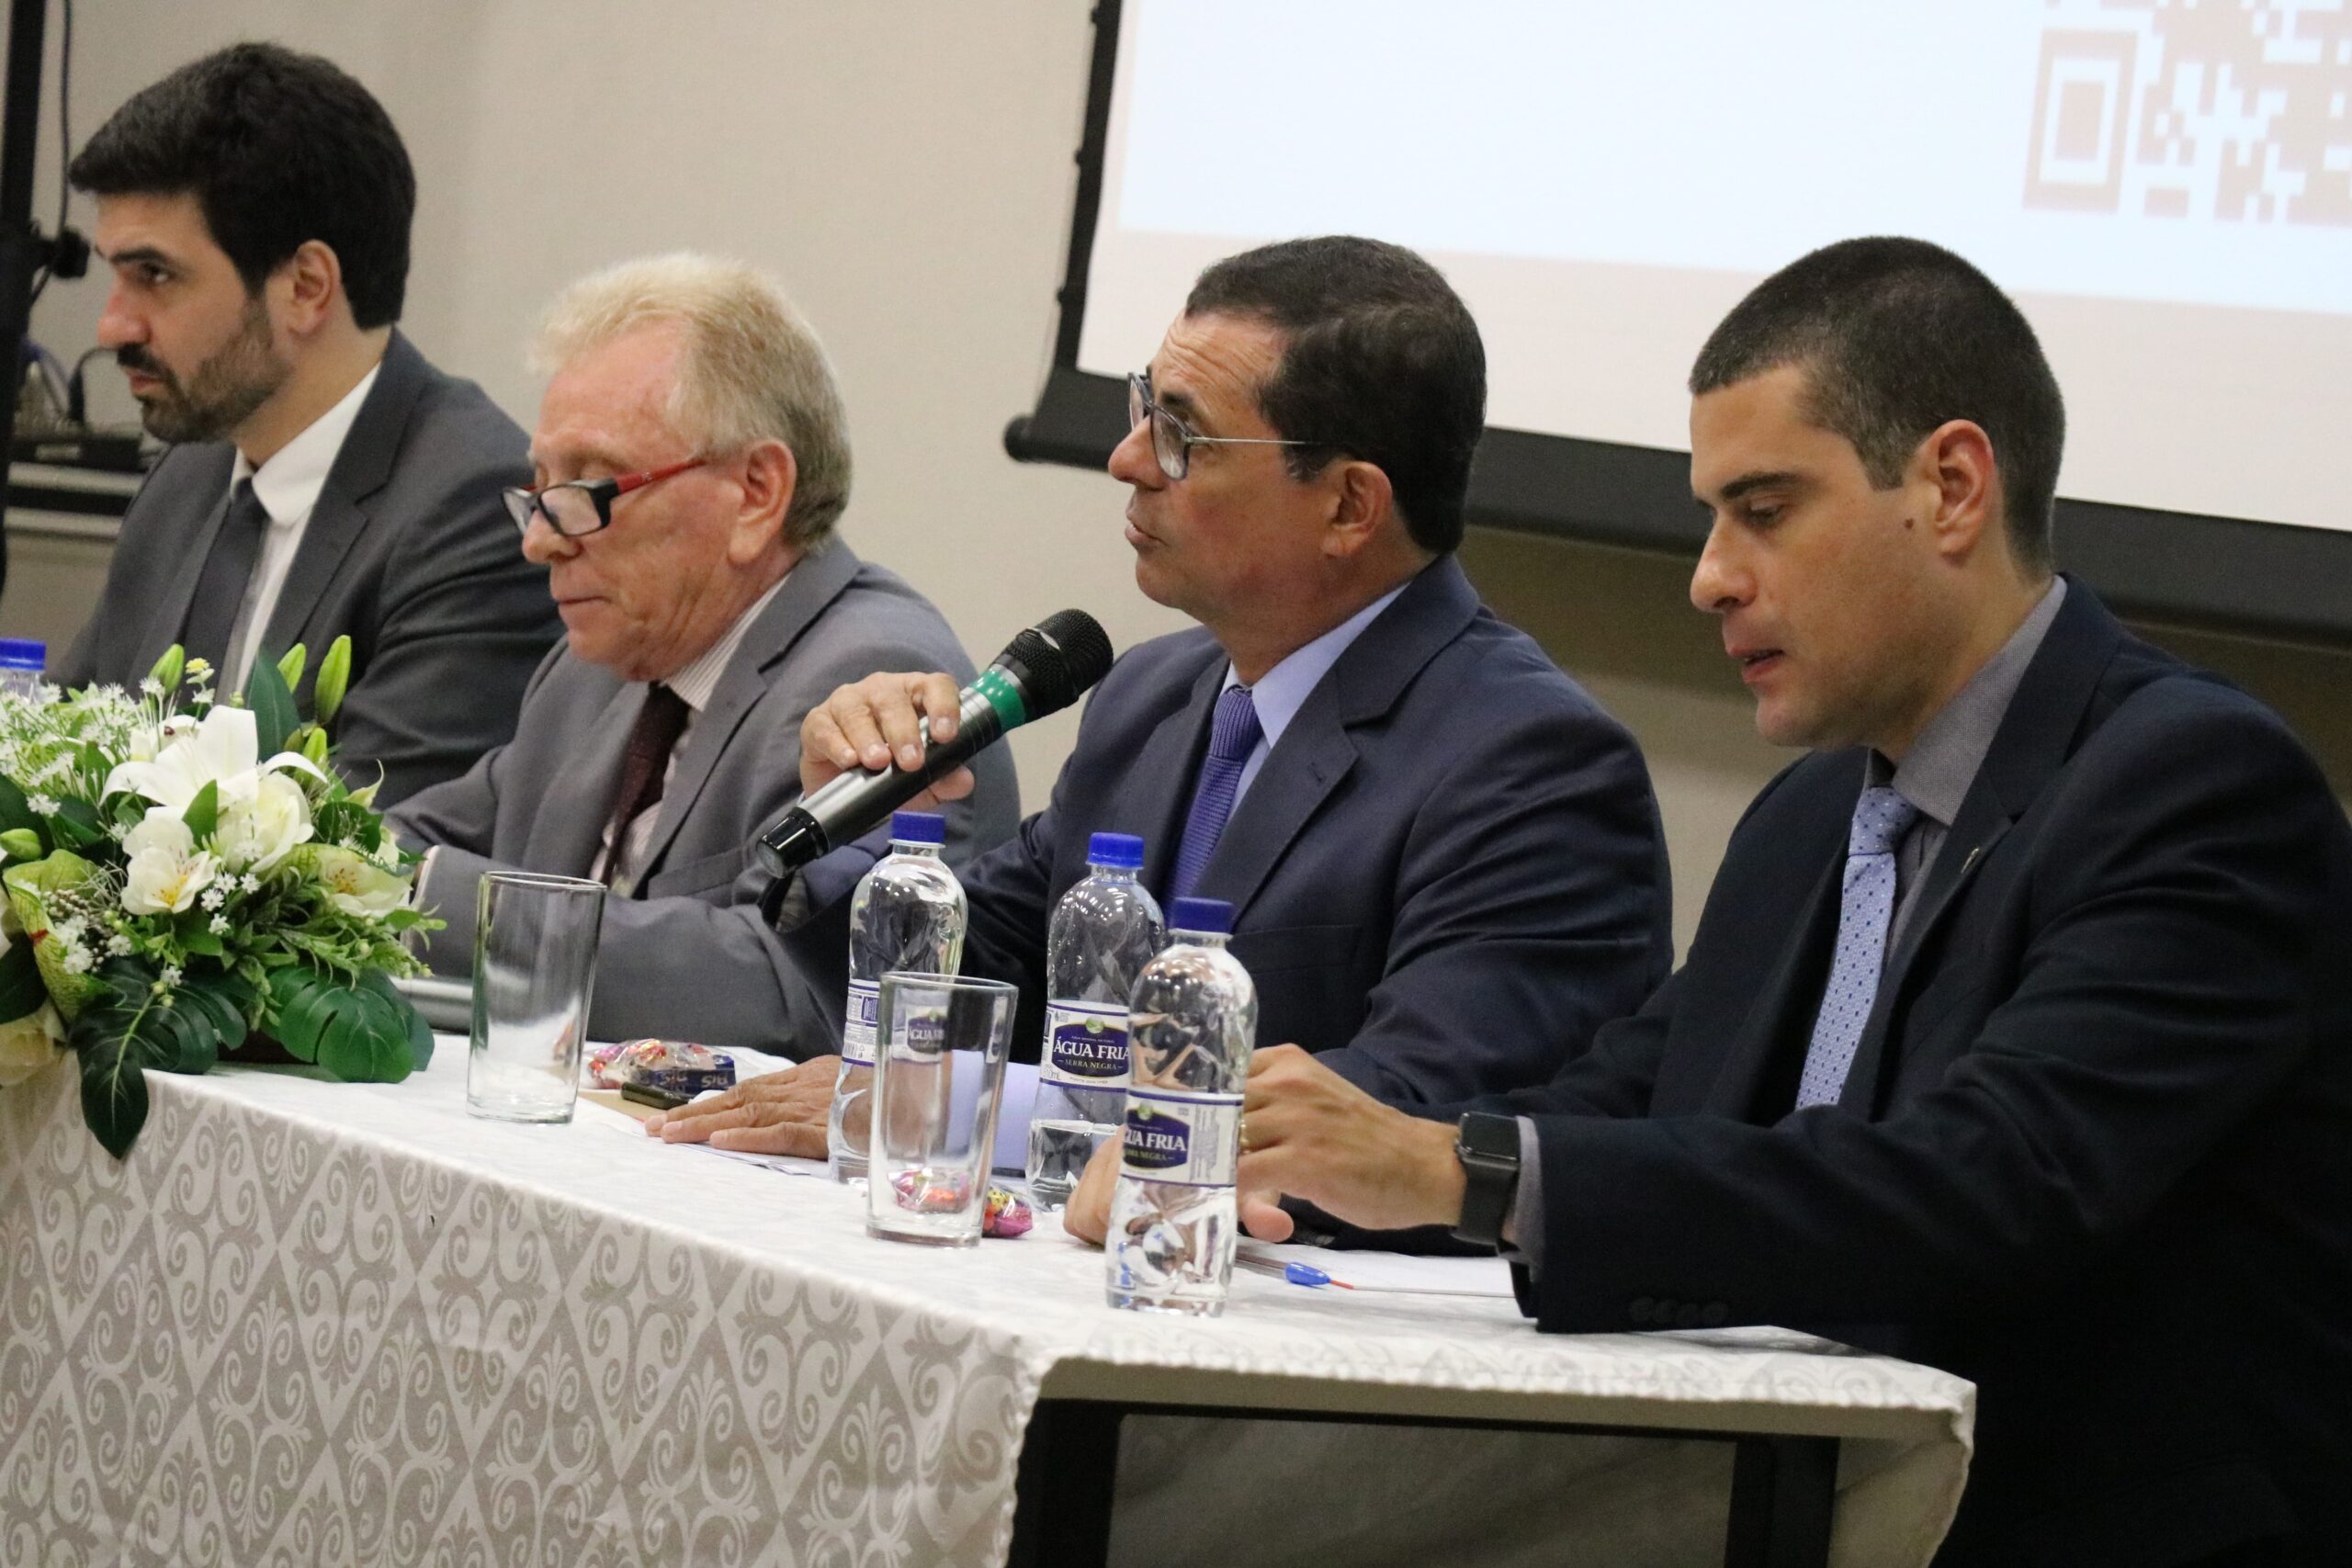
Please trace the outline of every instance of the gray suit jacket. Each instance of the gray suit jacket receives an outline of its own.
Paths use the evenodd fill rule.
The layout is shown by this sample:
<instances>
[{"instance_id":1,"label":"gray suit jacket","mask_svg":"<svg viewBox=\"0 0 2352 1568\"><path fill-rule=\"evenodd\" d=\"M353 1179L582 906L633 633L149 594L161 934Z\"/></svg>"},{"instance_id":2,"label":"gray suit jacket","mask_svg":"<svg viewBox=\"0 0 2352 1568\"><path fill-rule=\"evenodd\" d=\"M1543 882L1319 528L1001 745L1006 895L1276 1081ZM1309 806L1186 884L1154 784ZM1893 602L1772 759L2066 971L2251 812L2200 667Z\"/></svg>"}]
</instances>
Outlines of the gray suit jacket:
<instances>
[{"instance_id":1,"label":"gray suit jacket","mask_svg":"<svg viewBox=\"0 0 2352 1568\"><path fill-rule=\"evenodd\" d=\"M526 560L498 491L530 481L524 434L475 385L440 374L397 332L322 491L262 640L273 657L301 641L311 655L299 701L310 711L309 686L330 641L345 633L353 639L352 682L334 729L340 761L356 783L383 774L380 805L459 773L512 731L526 683L561 630L542 569ZM60 684L136 683L182 632L199 572L226 512L235 449L222 442L177 446L164 453L129 508L98 607L52 676Z\"/></svg>"},{"instance_id":2,"label":"gray suit jacket","mask_svg":"<svg viewBox=\"0 0 2352 1568\"><path fill-rule=\"evenodd\" d=\"M939 612L899 577L862 561L839 539L797 564L783 589L754 621L691 732L667 786L634 898L607 898L590 1027L599 1040L654 1035L759 1048L805 1057L831 1043L842 996L817 997L758 912L769 878L746 853L754 832L797 799L801 718L837 686L882 670L946 671L968 680L972 667ZM618 785L624 745L648 691L558 649L533 679L513 741L489 753L465 776L420 794L390 815L411 846L439 845L423 897L448 925L431 938L427 956L437 972L470 973L479 876L502 867L584 876L594 862ZM948 860L959 863L1012 833L1019 806L1011 754L1000 746L975 761L978 790L949 810Z\"/></svg>"}]
</instances>

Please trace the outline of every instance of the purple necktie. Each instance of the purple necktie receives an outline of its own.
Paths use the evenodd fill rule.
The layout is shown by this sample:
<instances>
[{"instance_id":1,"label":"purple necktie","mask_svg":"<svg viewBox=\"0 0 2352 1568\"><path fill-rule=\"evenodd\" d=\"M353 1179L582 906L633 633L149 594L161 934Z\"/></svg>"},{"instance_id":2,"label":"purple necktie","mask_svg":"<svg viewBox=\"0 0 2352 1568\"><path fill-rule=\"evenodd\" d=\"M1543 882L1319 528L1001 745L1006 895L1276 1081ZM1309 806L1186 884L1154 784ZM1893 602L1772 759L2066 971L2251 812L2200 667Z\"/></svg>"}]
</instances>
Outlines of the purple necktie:
<instances>
[{"instance_id":1,"label":"purple necktie","mask_svg":"<svg viewBox=\"0 0 2352 1568\"><path fill-rule=\"evenodd\" d=\"M1250 688L1238 686L1224 690L1216 708L1209 743L1185 823L1170 890L1170 898L1191 896L1214 852L1230 815L1244 767L1262 734Z\"/></svg>"},{"instance_id":2,"label":"purple necktie","mask_svg":"<svg viewBox=\"0 0 2352 1568\"><path fill-rule=\"evenodd\" d=\"M1802 1073L1796 1105L1800 1108L1838 1102L1872 1008L1881 976L1896 893L1895 845L1919 815L1918 807L1889 787L1871 787L1861 792L1851 820L1836 951Z\"/></svg>"}]
</instances>

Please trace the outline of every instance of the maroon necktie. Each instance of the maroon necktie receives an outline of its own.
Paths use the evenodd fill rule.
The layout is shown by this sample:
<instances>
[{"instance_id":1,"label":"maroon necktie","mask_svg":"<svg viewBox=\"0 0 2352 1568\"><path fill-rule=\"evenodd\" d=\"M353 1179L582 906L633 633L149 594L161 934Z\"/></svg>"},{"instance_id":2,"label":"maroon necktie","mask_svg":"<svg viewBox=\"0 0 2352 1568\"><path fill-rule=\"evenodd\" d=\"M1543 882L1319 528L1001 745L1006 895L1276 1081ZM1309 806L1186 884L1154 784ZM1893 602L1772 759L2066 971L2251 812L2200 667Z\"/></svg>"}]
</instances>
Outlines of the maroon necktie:
<instances>
[{"instance_id":1,"label":"maroon necktie","mask_svg":"<svg viewBox=\"0 0 2352 1568\"><path fill-rule=\"evenodd\" d=\"M650 684L646 698L627 740L616 807L610 821L610 846L602 879L610 887L621 867L629 823L662 800L669 759L692 711L688 704L665 684Z\"/></svg>"}]
</instances>

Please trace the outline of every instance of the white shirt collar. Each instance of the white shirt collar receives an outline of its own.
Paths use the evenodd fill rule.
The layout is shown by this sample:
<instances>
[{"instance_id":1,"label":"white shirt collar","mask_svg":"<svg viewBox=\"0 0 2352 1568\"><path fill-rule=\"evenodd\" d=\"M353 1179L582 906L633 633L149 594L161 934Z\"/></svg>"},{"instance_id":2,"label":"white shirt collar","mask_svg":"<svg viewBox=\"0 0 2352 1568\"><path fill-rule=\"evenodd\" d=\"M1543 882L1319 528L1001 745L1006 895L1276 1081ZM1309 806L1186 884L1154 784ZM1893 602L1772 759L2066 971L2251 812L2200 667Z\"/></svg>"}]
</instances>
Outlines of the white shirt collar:
<instances>
[{"instance_id":1,"label":"white shirt collar","mask_svg":"<svg viewBox=\"0 0 2352 1568\"><path fill-rule=\"evenodd\" d=\"M1412 579L1408 579L1343 622L1285 657L1251 686L1252 702L1262 733L1264 750L1271 750L1318 683L1363 631L1402 593ZM1240 683L1229 661L1223 684L1227 690Z\"/></svg>"},{"instance_id":2,"label":"white shirt collar","mask_svg":"<svg viewBox=\"0 0 2352 1568\"><path fill-rule=\"evenodd\" d=\"M235 456L231 486L251 478L256 495L275 525L308 518L362 405L378 378L381 367L380 360L338 401L255 469L240 449Z\"/></svg>"},{"instance_id":3,"label":"white shirt collar","mask_svg":"<svg viewBox=\"0 0 2352 1568\"><path fill-rule=\"evenodd\" d=\"M766 609L789 579L789 571L749 606L708 649L662 684L667 685L697 714L705 709L753 621Z\"/></svg>"}]
</instances>

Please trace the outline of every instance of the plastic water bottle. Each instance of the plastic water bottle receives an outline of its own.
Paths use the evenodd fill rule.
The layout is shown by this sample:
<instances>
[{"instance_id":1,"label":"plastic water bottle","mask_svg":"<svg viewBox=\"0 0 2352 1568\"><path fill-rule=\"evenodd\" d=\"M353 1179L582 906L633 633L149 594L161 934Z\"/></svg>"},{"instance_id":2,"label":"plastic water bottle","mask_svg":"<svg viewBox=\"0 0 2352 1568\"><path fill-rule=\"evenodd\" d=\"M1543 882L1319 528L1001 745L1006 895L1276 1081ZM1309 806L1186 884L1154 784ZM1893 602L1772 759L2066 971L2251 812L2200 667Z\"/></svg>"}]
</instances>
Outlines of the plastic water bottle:
<instances>
[{"instance_id":1,"label":"plastic water bottle","mask_svg":"<svg viewBox=\"0 0 2352 1568\"><path fill-rule=\"evenodd\" d=\"M875 864L856 887L852 903L848 987L839 1068L829 1116L829 1166L837 1182L862 1182L867 1171L880 978L894 970L956 975L967 925L967 897L956 875L941 858L945 819L937 814L900 810L892 817L891 852Z\"/></svg>"},{"instance_id":2,"label":"plastic water bottle","mask_svg":"<svg viewBox=\"0 0 2352 1568\"><path fill-rule=\"evenodd\" d=\"M1033 1204L1042 1212L1064 1208L1097 1143L1119 1133L1128 1079L1127 1043L1128 1002L1136 977L1164 945L1163 922L1159 905L1136 879L1143 861L1144 840L1132 835L1096 832L1090 840L1088 875L1065 893L1051 919L1047 953L1047 1002L1035 1100L1030 1127L1026 1177Z\"/></svg>"},{"instance_id":3,"label":"plastic water bottle","mask_svg":"<svg viewBox=\"0 0 2352 1568\"><path fill-rule=\"evenodd\" d=\"M37 701L45 673L46 644L37 639L0 638L0 692Z\"/></svg>"},{"instance_id":4,"label":"plastic water bottle","mask_svg":"<svg viewBox=\"0 0 2352 1568\"><path fill-rule=\"evenodd\" d=\"M1122 1169L1112 1204L1106 1244L1107 1295L1113 1306L1208 1315L1220 1314L1227 1299L1238 1225L1236 1182L1240 1116L1255 1032L1258 1005L1249 974L1227 950L1232 908L1219 899L1179 898L1171 910L1171 944L1145 967L1132 989L1129 1023L1131 1079L1126 1095Z\"/></svg>"}]
</instances>

